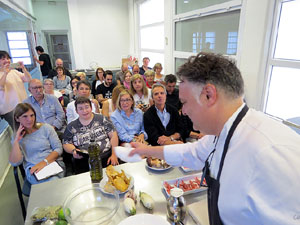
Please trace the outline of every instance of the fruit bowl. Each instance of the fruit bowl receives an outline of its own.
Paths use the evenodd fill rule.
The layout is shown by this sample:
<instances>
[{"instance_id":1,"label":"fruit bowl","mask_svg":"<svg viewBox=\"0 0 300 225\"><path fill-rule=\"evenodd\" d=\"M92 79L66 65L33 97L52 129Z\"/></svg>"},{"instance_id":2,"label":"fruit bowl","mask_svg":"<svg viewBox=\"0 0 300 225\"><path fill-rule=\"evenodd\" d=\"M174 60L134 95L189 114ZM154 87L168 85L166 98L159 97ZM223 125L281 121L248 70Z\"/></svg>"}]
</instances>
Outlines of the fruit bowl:
<instances>
[{"instance_id":1,"label":"fruit bowl","mask_svg":"<svg viewBox=\"0 0 300 225\"><path fill-rule=\"evenodd\" d=\"M76 190L69 195L66 199L63 206L65 216L68 222L72 225L100 225L108 224L117 211L119 207L119 196L117 192L112 193L114 194L108 195L104 194L100 189L99 184L90 184L82 187Z\"/></svg>"}]
</instances>

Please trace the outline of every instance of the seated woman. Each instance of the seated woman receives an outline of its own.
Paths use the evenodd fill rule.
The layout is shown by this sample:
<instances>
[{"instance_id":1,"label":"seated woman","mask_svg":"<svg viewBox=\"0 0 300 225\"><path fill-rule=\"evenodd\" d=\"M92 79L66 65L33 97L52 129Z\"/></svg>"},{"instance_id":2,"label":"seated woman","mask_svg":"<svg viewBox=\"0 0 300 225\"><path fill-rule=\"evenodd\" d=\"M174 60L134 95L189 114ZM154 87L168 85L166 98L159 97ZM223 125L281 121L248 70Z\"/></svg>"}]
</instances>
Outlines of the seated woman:
<instances>
[{"instance_id":1,"label":"seated woman","mask_svg":"<svg viewBox=\"0 0 300 225\"><path fill-rule=\"evenodd\" d=\"M153 84L156 82L154 82L155 72L152 70L147 70L144 74L146 78L146 84L149 89L151 89Z\"/></svg>"},{"instance_id":2,"label":"seated woman","mask_svg":"<svg viewBox=\"0 0 300 225\"><path fill-rule=\"evenodd\" d=\"M56 68L57 74L58 75L53 78L54 85L54 89L58 90L60 92L64 95L68 97L68 96L71 91L69 88L69 85L71 78L65 75L63 67L59 66L57 67Z\"/></svg>"},{"instance_id":3,"label":"seated woman","mask_svg":"<svg viewBox=\"0 0 300 225\"><path fill-rule=\"evenodd\" d=\"M60 156L63 152L61 143L55 131L51 125L47 124L36 124L36 113L30 104L26 103L19 103L16 107L14 113L14 125L16 130L14 139L9 157L9 162L14 166L20 165L23 162L27 180L32 184L40 183L55 179L61 178L64 176L65 166ZM39 181L35 178L34 173L39 171L55 160L64 170L63 172L45 179Z\"/></svg>"},{"instance_id":4,"label":"seated woman","mask_svg":"<svg viewBox=\"0 0 300 225\"><path fill-rule=\"evenodd\" d=\"M53 95L58 99L62 106L63 108L64 106L64 101L62 93L56 90L54 90L54 83L52 79L44 79L43 81L44 93L51 95Z\"/></svg>"},{"instance_id":5,"label":"seated woman","mask_svg":"<svg viewBox=\"0 0 300 225\"><path fill-rule=\"evenodd\" d=\"M106 116L106 117L110 118L111 114L115 111L116 107L117 100L120 93L125 89L123 85L117 85L113 90L112 94L112 98L107 100L108 101L104 101L102 105L102 115Z\"/></svg>"},{"instance_id":6,"label":"seated woman","mask_svg":"<svg viewBox=\"0 0 300 225\"><path fill-rule=\"evenodd\" d=\"M77 83L81 80L79 79L81 78L76 76L72 78L69 85L69 89L73 90L69 93L69 100L70 102L75 100L77 93Z\"/></svg>"},{"instance_id":7,"label":"seated woman","mask_svg":"<svg viewBox=\"0 0 300 225\"><path fill-rule=\"evenodd\" d=\"M137 142L144 143L147 138L147 135L144 129L143 118L143 113L141 110L134 107L135 103L132 95L127 90L123 90L120 94L117 101L117 109L111 114L111 119L113 123L116 128L120 141L124 143Z\"/></svg>"},{"instance_id":8,"label":"seated woman","mask_svg":"<svg viewBox=\"0 0 300 225\"><path fill-rule=\"evenodd\" d=\"M80 80L86 80L86 73L84 72L79 72L75 75L78 77L80 77Z\"/></svg>"},{"instance_id":9,"label":"seated woman","mask_svg":"<svg viewBox=\"0 0 300 225\"><path fill-rule=\"evenodd\" d=\"M91 92L94 97L95 99L96 97L96 92L97 88L100 84L104 83L104 74L105 72L103 68L99 67L100 68L97 68L95 76L95 79L92 83L92 92Z\"/></svg>"},{"instance_id":10,"label":"seated woman","mask_svg":"<svg viewBox=\"0 0 300 225\"><path fill-rule=\"evenodd\" d=\"M130 92L133 96L135 103L136 107L140 109L144 112L152 105L153 105L153 103L151 95L151 91L146 86L146 84L143 78L140 74L136 74L132 76L131 81Z\"/></svg>"},{"instance_id":11,"label":"seated woman","mask_svg":"<svg viewBox=\"0 0 300 225\"><path fill-rule=\"evenodd\" d=\"M124 74L124 79L123 83L124 87L128 90L130 89L130 83L132 75L132 74L129 70L124 72L125 76Z\"/></svg>"},{"instance_id":12,"label":"seated woman","mask_svg":"<svg viewBox=\"0 0 300 225\"><path fill-rule=\"evenodd\" d=\"M153 68L153 69L155 73L154 81L157 82L159 82L165 85L164 78L166 77L162 74L161 73L161 72L163 68L161 63L156 63Z\"/></svg>"},{"instance_id":13,"label":"seated woman","mask_svg":"<svg viewBox=\"0 0 300 225\"><path fill-rule=\"evenodd\" d=\"M92 104L89 98L85 97L77 97L75 101L75 107L78 114L79 118L72 122L68 124L66 129L64 133L63 143L63 147L65 151L73 155L75 163L75 172L76 174L84 172L89 171L88 154L82 154L87 156L83 157L79 152L81 150L88 150L88 145L89 147L91 137L94 137L96 142L100 145L102 152L100 156L102 161L102 166L105 167L110 164L115 165L119 164L118 159L113 149L118 145L118 137L112 122L105 117L100 114L94 114L92 111Z\"/></svg>"}]
</instances>

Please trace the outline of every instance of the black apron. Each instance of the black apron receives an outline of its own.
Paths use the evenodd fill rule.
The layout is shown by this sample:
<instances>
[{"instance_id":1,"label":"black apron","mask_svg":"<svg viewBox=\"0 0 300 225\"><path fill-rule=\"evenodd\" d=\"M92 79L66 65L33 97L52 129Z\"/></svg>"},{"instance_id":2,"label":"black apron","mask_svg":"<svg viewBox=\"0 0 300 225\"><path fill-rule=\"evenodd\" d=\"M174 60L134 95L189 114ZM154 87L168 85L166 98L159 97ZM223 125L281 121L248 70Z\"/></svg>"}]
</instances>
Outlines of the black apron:
<instances>
[{"instance_id":1,"label":"black apron","mask_svg":"<svg viewBox=\"0 0 300 225\"><path fill-rule=\"evenodd\" d=\"M217 179L210 177L210 171L209 166L210 166L208 161L210 157L208 157L205 163L205 166L203 170L203 176L205 177L208 188L207 194L208 202L208 208L210 225L221 225L223 224L219 214L218 205L218 201L220 185L219 181L223 166L225 157L227 153L228 147L232 136L236 128L242 119L246 114L248 110L248 108L246 104L238 115L231 127L226 138L223 150L223 152L219 167L218 176L217 174ZM210 153L212 154L215 150L215 149Z\"/></svg>"}]
</instances>

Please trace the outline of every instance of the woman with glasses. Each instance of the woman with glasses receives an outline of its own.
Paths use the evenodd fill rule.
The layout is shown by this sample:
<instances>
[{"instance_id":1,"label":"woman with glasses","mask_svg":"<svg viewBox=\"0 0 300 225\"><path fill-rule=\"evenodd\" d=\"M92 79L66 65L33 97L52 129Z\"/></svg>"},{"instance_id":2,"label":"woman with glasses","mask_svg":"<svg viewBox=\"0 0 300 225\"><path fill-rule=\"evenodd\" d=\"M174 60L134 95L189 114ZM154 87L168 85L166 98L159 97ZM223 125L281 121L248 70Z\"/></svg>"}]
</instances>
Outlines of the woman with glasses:
<instances>
[{"instance_id":1,"label":"woman with glasses","mask_svg":"<svg viewBox=\"0 0 300 225\"><path fill-rule=\"evenodd\" d=\"M20 72L12 68L11 63L11 58L9 54L5 51L0 51L0 117L6 120L13 129L13 111L17 104L21 102L27 98L27 94L24 86L24 82L28 82L31 80L31 76L24 66L23 62L19 62L19 68L21 68L23 73Z\"/></svg>"},{"instance_id":2,"label":"woman with glasses","mask_svg":"<svg viewBox=\"0 0 300 225\"><path fill-rule=\"evenodd\" d=\"M46 94L53 95L58 99L62 106L64 106L64 101L63 96L60 91L54 90L54 83L52 79L46 79L44 80L43 81L44 93Z\"/></svg>"},{"instance_id":3,"label":"woman with glasses","mask_svg":"<svg viewBox=\"0 0 300 225\"><path fill-rule=\"evenodd\" d=\"M144 143L148 136L147 135L144 129L143 117L143 113L141 110L134 107L135 103L132 95L127 90L123 90L119 95L117 102L117 109L111 114L111 119L117 131L119 138L122 143L139 142Z\"/></svg>"},{"instance_id":4,"label":"woman with glasses","mask_svg":"<svg viewBox=\"0 0 300 225\"><path fill-rule=\"evenodd\" d=\"M97 94L96 92L97 88L100 84L104 83L104 78L105 80L104 76L105 72L103 68L99 67L100 68L97 68L95 76L95 80L92 83L92 92L91 92L94 97L95 99Z\"/></svg>"}]
</instances>

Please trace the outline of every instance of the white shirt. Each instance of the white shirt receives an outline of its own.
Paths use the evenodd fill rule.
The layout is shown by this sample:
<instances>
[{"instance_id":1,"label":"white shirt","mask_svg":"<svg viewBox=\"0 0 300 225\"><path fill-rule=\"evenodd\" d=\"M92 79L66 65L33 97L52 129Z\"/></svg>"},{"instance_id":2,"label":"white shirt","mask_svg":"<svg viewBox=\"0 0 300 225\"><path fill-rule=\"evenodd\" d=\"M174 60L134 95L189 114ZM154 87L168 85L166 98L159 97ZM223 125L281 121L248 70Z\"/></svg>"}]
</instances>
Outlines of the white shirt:
<instances>
[{"instance_id":1,"label":"white shirt","mask_svg":"<svg viewBox=\"0 0 300 225\"><path fill-rule=\"evenodd\" d=\"M150 103L150 101L148 100L152 99L151 96L151 90L147 88L148 92L148 96L146 98L143 94L142 97L138 97L140 96L138 94L134 94L133 97L136 105L140 104L144 104L149 105Z\"/></svg>"},{"instance_id":2,"label":"white shirt","mask_svg":"<svg viewBox=\"0 0 300 225\"><path fill-rule=\"evenodd\" d=\"M67 124L68 124L73 121L77 119L79 116L76 111L75 106L75 101L70 102L67 106L66 112L67 120ZM92 104L92 112L95 113L96 113L96 109L93 103Z\"/></svg>"},{"instance_id":3,"label":"white shirt","mask_svg":"<svg viewBox=\"0 0 300 225\"><path fill-rule=\"evenodd\" d=\"M220 216L224 224L235 225L272 224L270 225L296 224L300 224L300 136L290 128L277 121L270 118L264 114L253 109L249 109L246 115L236 129L230 142L220 179L220 189L218 205ZM167 163L176 166L182 165L188 167L198 169L202 169L205 161L210 152L215 148L214 136L209 135L204 137L197 142L178 145L164 146L164 155ZM219 165L223 150L225 139L230 128L237 115L241 110L243 106L241 106L226 123L221 132L211 164L211 176L216 178L219 169Z\"/></svg>"}]
</instances>

